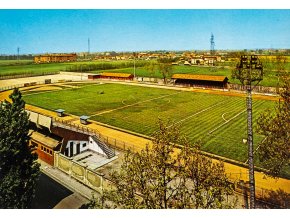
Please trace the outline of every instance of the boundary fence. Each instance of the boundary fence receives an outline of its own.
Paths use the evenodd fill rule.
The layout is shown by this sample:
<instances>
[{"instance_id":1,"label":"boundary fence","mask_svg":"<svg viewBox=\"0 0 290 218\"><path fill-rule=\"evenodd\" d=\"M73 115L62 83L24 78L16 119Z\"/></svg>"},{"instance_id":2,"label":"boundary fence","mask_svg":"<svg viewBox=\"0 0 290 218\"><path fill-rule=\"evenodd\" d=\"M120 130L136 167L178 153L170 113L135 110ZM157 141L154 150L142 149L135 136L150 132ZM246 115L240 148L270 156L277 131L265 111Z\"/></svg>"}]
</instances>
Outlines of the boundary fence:
<instances>
[{"instance_id":1,"label":"boundary fence","mask_svg":"<svg viewBox=\"0 0 290 218\"><path fill-rule=\"evenodd\" d=\"M76 81L68 80L58 80L46 79L42 80L44 81L32 82L31 82L20 84L8 86L0 87L0 92L3 91L5 91L10 90L16 88L31 87L39 85L43 85L48 84L46 85L53 84L69 82L83 82L80 80L74 80ZM51 81L46 81L46 80L50 80Z\"/></svg>"},{"instance_id":2,"label":"boundary fence","mask_svg":"<svg viewBox=\"0 0 290 218\"><path fill-rule=\"evenodd\" d=\"M241 84L236 84L228 83L228 87L226 88L222 88L218 86L195 85L189 84L174 84L173 80L167 79L167 83L165 85L163 79L151 77L136 77L136 80L140 83L152 83L164 86L168 86L173 87L171 86L178 87L183 87L187 88L188 87L204 89L210 89L227 90L246 91L246 86L240 85ZM274 87L258 86L253 86L253 92L264 94L278 94L281 89L281 88Z\"/></svg>"},{"instance_id":3,"label":"boundary fence","mask_svg":"<svg viewBox=\"0 0 290 218\"><path fill-rule=\"evenodd\" d=\"M27 73L12 75L0 75L0 80L13 79L21 78L32 77L41 76L52 75L59 74L59 72L45 72L41 73Z\"/></svg>"},{"instance_id":4,"label":"boundary fence","mask_svg":"<svg viewBox=\"0 0 290 218\"><path fill-rule=\"evenodd\" d=\"M109 187L111 184L110 180L107 179L103 174L96 172L95 171L80 163L75 161L70 158L63 155L59 152L55 152L54 155L54 167L55 167L67 174L78 181L87 186L100 193L101 194L103 193L103 189Z\"/></svg>"},{"instance_id":5,"label":"boundary fence","mask_svg":"<svg viewBox=\"0 0 290 218\"><path fill-rule=\"evenodd\" d=\"M278 93L280 89L276 87L271 87L257 86L253 86L252 88L253 92L265 94L278 94ZM228 89L230 89L240 91L246 91L246 86L237 84L228 84Z\"/></svg>"}]
</instances>

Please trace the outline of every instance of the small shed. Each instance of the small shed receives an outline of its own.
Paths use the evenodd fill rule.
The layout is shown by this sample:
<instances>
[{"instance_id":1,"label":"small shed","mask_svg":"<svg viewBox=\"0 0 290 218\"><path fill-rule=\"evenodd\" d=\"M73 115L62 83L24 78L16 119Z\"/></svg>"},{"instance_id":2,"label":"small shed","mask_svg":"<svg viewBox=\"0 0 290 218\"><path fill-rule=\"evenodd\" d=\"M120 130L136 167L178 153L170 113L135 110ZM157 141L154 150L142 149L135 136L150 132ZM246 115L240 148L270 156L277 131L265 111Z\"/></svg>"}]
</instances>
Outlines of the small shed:
<instances>
[{"instance_id":1,"label":"small shed","mask_svg":"<svg viewBox=\"0 0 290 218\"><path fill-rule=\"evenodd\" d=\"M56 109L58 110L54 110L56 111L58 116L60 117L64 116L64 114L65 110L63 109Z\"/></svg>"},{"instance_id":2,"label":"small shed","mask_svg":"<svg viewBox=\"0 0 290 218\"><path fill-rule=\"evenodd\" d=\"M51 84L51 79L45 79L45 84Z\"/></svg>"},{"instance_id":3,"label":"small shed","mask_svg":"<svg viewBox=\"0 0 290 218\"><path fill-rule=\"evenodd\" d=\"M88 75L88 79L90 79L95 80L93 79L98 79L102 76L99 74L94 74L92 75Z\"/></svg>"},{"instance_id":4,"label":"small shed","mask_svg":"<svg viewBox=\"0 0 290 218\"><path fill-rule=\"evenodd\" d=\"M210 76L206 75L186 74L175 74L172 76L172 80L173 78L175 84L180 85L191 86L196 87L215 88L223 88L221 89L227 88L228 82L228 78L225 76Z\"/></svg>"},{"instance_id":5,"label":"small shed","mask_svg":"<svg viewBox=\"0 0 290 218\"><path fill-rule=\"evenodd\" d=\"M80 120L81 124L87 125L88 123L89 116L83 115L80 117Z\"/></svg>"},{"instance_id":6,"label":"small shed","mask_svg":"<svg viewBox=\"0 0 290 218\"><path fill-rule=\"evenodd\" d=\"M100 74L100 78L105 79L109 79L124 80L133 80L134 76L133 74L127 73L122 73L105 72Z\"/></svg>"}]
</instances>

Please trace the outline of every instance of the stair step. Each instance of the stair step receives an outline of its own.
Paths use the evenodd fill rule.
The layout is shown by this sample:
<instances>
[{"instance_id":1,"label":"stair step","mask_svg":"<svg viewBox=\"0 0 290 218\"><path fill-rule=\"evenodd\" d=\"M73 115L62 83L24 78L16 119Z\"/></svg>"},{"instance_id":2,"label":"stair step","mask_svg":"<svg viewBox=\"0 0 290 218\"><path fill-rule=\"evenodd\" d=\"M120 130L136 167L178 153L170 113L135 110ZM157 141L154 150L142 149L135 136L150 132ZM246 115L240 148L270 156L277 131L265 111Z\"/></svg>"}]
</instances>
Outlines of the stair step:
<instances>
[{"instance_id":1,"label":"stair step","mask_svg":"<svg viewBox=\"0 0 290 218\"><path fill-rule=\"evenodd\" d=\"M103 141L95 135L92 135L94 133L88 132L87 132L76 127L71 125L69 125L55 121L54 120L53 125L56 126L61 127L67 129L78 132L89 135L91 135L91 136L93 140L97 143L107 156L109 158L111 158L115 156L115 152Z\"/></svg>"},{"instance_id":2,"label":"stair step","mask_svg":"<svg viewBox=\"0 0 290 218\"><path fill-rule=\"evenodd\" d=\"M107 144L102 141L97 137L96 136L92 136L92 138L100 147L108 157L109 158L111 158L115 156L115 152L113 151L111 151L113 150L109 148Z\"/></svg>"}]
</instances>

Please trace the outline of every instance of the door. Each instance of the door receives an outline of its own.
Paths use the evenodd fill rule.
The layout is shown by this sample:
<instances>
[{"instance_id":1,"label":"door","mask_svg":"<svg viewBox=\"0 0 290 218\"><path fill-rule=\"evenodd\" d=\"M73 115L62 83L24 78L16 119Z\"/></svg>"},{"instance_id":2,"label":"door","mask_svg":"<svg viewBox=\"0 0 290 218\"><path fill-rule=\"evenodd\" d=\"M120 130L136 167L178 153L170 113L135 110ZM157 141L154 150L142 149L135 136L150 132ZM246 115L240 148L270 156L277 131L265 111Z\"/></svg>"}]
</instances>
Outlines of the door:
<instances>
[{"instance_id":1,"label":"door","mask_svg":"<svg viewBox=\"0 0 290 218\"><path fill-rule=\"evenodd\" d=\"M73 155L73 142L71 142L70 145L70 150L69 148L70 152L70 157L74 156Z\"/></svg>"},{"instance_id":2,"label":"door","mask_svg":"<svg viewBox=\"0 0 290 218\"><path fill-rule=\"evenodd\" d=\"M76 154L78 154L80 153L80 143L78 143L77 146L76 151L77 149Z\"/></svg>"}]
</instances>

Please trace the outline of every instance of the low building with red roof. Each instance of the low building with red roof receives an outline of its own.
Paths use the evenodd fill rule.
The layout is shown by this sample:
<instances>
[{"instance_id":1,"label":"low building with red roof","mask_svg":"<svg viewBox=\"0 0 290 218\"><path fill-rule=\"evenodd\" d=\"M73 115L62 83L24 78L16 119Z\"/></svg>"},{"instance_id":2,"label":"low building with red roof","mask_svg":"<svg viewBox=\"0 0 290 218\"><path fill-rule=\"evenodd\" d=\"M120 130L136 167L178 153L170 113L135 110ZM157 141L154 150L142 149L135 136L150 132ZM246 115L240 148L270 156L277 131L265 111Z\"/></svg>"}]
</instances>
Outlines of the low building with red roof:
<instances>
[{"instance_id":1,"label":"low building with red roof","mask_svg":"<svg viewBox=\"0 0 290 218\"><path fill-rule=\"evenodd\" d=\"M173 80L176 85L182 85L196 87L215 88L219 88L223 89L227 88L228 82L228 78L225 76L212 76L206 75L186 74L174 74L172 77Z\"/></svg>"}]
</instances>

